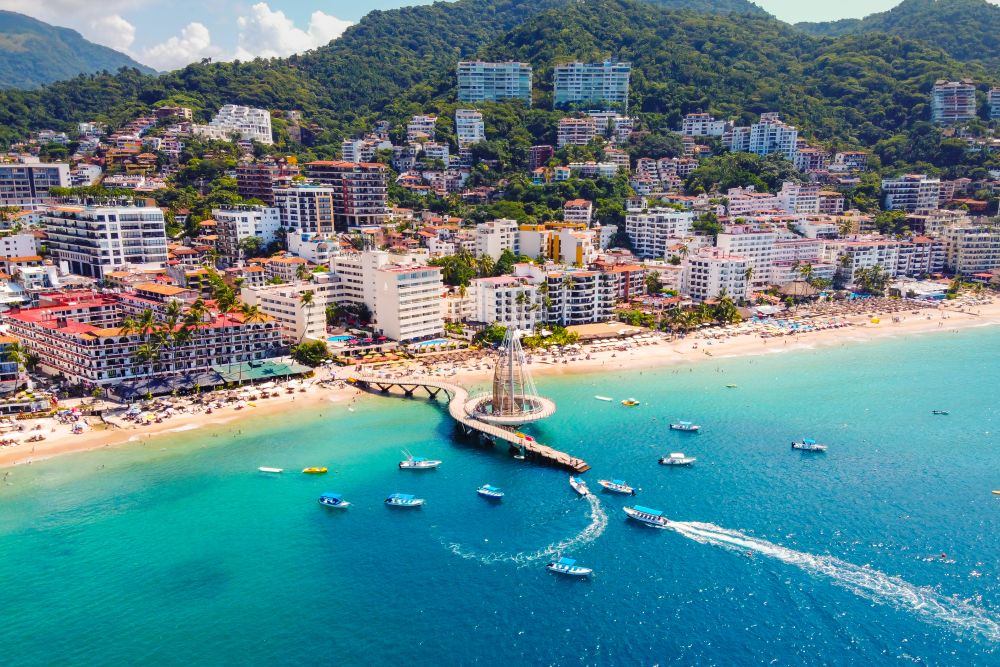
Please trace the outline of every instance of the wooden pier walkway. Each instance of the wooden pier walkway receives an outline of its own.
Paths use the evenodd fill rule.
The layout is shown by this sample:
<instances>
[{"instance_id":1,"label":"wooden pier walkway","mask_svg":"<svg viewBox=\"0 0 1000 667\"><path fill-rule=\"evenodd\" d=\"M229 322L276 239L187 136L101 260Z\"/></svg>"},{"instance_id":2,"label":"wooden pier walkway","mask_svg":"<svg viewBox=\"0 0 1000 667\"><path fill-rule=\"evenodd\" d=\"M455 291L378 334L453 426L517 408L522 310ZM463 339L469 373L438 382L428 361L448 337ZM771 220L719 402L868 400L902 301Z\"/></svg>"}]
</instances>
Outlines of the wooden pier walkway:
<instances>
[{"instance_id":1,"label":"wooden pier walkway","mask_svg":"<svg viewBox=\"0 0 1000 667\"><path fill-rule=\"evenodd\" d=\"M582 473L590 469L589 465L583 460L520 436L514 430L486 423L467 413L466 406L469 400L469 392L464 387L435 378L427 377L412 377L386 378L373 375L355 375L348 378L347 382L362 389L388 394L394 389L408 397L412 397L418 389L425 391L430 398L437 398L440 393L447 394L449 414L462 428L467 435L478 433L495 441L499 440L507 442L515 447L524 449L526 458L537 460L578 473Z\"/></svg>"}]
</instances>

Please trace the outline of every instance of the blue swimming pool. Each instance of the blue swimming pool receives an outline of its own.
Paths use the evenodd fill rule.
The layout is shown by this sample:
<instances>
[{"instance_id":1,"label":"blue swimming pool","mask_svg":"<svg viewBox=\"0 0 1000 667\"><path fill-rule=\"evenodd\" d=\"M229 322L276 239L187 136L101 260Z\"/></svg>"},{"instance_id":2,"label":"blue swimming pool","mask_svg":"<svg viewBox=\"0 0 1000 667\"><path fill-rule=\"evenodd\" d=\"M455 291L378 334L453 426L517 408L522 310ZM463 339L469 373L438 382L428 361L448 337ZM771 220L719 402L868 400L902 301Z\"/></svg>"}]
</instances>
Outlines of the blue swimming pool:
<instances>
[{"instance_id":1,"label":"blue swimming pool","mask_svg":"<svg viewBox=\"0 0 1000 667\"><path fill-rule=\"evenodd\" d=\"M453 342L449 340L441 338L442 339L436 339L425 341L418 342L413 344L415 346L430 346L434 345L447 344Z\"/></svg>"},{"instance_id":2,"label":"blue swimming pool","mask_svg":"<svg viewBox=\"0 0 1000 667\"><path fill-rule=\"evenodd\" d=\"M348 341L349 340L353 340L357 337L346 335L339 335L337 336L330 336L327 340L332 343Z\"/></svg>"}]
</instances>

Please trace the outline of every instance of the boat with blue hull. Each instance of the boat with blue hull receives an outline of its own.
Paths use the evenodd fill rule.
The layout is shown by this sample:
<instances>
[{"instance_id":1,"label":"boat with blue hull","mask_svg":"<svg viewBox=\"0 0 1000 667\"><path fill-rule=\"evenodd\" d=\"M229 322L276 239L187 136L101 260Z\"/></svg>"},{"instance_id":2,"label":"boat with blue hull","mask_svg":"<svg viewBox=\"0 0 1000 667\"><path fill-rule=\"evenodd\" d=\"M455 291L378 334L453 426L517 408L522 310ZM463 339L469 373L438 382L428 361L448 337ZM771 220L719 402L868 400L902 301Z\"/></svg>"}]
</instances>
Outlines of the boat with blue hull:
<instances>
[{"instance_id":1,"label":"boat with blue hull","mask_svg":"<svg viewBox=\"0 0 1000 667\"><path fill-rule=\"evenodd\" d=\"M827 445L818 443L817 440L805 438L799 441L795 441L791 443L791 448L800 451L821 453L827 451Z\"/></svg>"},{"instance_id":2,"label":"boat with blue hull","mask_svg":"<svg viewBox=\"0 0 1000 667\"><path fill-rule=\"evenodd\" d=\"M413 508L422 506L425 502L425 500L421 498L417 498L411 494L393 493L384 500L385 504L390 507Z\"/></svg>"},{"instance_id":3,"label":"boat with blue hull","mask_svg":"<svg viewBox=\"0 0 1000 667\"><path fill-rule=\"evenodd\" d=\"M481 496L489 499L496 500L502 499L504 497L504 493L500 488L487 484L486 484L477 489L477 493Z\"/></svg>"},{"instance_id":4,"label":"boat with blue hull","mask_svg":"<svg viewBox=\"0 0 1000 667\"><path fill-rule=\"evenodd\" d=\"M336 508L340 509L348 507L350 504L348 501L344 500L342 494L330 492L326 492L321 495L319 499L320 504L326 507Z\"/></svg>"}]
</instances>

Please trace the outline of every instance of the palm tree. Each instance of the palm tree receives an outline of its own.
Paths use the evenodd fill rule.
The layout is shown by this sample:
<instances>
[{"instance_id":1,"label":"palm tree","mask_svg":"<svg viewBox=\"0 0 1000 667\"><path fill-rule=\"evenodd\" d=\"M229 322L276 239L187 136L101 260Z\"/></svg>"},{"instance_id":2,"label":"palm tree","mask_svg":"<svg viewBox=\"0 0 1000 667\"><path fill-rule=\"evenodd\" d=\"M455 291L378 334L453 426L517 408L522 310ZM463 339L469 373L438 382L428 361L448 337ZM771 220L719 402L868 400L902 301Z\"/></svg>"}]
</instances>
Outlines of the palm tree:
<instances>
[{"instance_id":1,"label":"palm tree","mask_svg":"<svg viewBox=\"0 0 1000 667\"><path fill-rule=\"evenodd\" d=\"M5 354L5 361L12 363L17 363L19 366L24 364L26 356L24 348L17 342L12 342L7 346Z\"/></svg>"},{"instance_id":2,"label":"palm tree","mask_svg":"<svg viewBox=\"0 0 1000 667\"><path fill-rule=\"evenodd\" d=\"M811 283L814 274L814 270L812 264L808 262L802 264L798 267L798 271L801 275L804 281Z\"/></svg>"},{"instance_id":3,"label":"palm tree","mask_svg":"<svg viewBox=\"0 0 1000 667\"><path fill-rule=\"evenodd\" d=\"M304 281L311 278L311 274L305 264L300 264L296 270L296 278L300 280Z\"/></svg>"},{"instance_id":4,"label":"palm tree","mask_svg":"<svg viewBox=\"0 0 1000 667\"><path fill-rule=\"evenodd\" d=\"M306 290L300 295L299 302L308 309L310 309L314 302L314 290Z\"/></svg>"},{"instance_id":5,"label":"palm tree","mask_svg":"<svg viewBox=\"0 0 1000 667\"><path fill-rule=\"evenodd\" d=\"M257 305L241 304L239 307L239 311L245 322L249 323L254 322L265 322L268 316Z\"/></svg>"},{"instance_id":6,"label":"palm tree","mask_svg":"<svg viewBox=\"0 0 1000 667\"><path fill-rule=\"evenodd\" d=\"M154 312L148 308L142 311L136 324L136 332L147 335L156 328L157 321Z\"/></svg>"}]
</instances>

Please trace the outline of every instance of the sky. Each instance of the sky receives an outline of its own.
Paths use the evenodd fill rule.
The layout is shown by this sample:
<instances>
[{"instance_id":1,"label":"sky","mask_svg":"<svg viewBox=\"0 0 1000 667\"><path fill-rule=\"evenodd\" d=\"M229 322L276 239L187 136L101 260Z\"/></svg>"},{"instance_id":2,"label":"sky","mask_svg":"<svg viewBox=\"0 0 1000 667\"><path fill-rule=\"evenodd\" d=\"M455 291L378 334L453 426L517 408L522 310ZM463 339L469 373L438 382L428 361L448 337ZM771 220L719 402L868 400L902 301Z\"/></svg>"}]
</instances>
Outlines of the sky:
<instances>
[{"instance_id":1,"label":"sky","mask_svg":"<svg viewBox=\"0 0 1000 667\"><path fill-rule=\"evenodd\" d=\"M29 15L49 23L75 29L88 39L126 53L138 61L159 70L175 69L204 58L217 60L250 59L257 57L284 57L326 44L369 11L413 4L424 4L430 0L0 0L0 8ZM901 0L755 0L759 5L780 19L792 22L809 20L816 21L862 16L891 8Z\"/></svg>"}]
</instances>

